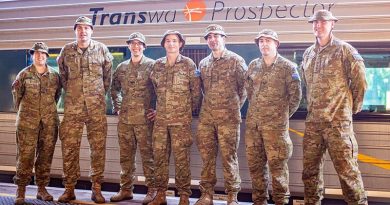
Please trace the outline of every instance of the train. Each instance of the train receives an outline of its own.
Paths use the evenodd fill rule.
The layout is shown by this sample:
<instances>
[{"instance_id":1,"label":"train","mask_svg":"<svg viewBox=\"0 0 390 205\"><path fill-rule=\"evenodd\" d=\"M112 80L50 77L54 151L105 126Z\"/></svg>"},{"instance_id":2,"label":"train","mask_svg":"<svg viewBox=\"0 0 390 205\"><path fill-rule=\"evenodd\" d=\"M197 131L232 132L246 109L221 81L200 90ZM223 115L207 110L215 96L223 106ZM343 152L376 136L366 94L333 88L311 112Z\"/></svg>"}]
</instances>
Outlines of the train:
<instances>
[{"instance_id":1,"label":"train","mask_svg":"<svg viewBox=\"0 0 390 205\"><path fill-rule=\"evenodd\" d=\"M57 69L56 58L64 44L76 40L73 28L74 21L81 15L90 17L94 24L93 38L106 44L114 57L114 66L130 57L130 52L125 43L130 33L137 31L142 32L146 37L147 48L143 54L154 59L164 56L165 52L160 43L163 33L169 29L180 31L185 36L186 44L182 54L189 57L197 63L211 52L202 36L207 25L214 23L222 25L227 33L227 48L241 55L247 63L259 56L259 50L254 42L255 35L262 29L267 28L277 31L281 44L278 50L281 55L286 57L299 65L305 49L315 42L312 26L306 21L318 9L329 9L339 19L334 29L335 36L348 42L356 48L365 60L367 80L369 86L364 100L363 111L353 116L354 122L354 129L359 146L359 164L366 190L375 192L390 193L390 16L390 1L346 0L335 1L327 0L261 0L247 0L243 1L227 0L185 0L181 1L165 0L96 0L92 1L84 0L10 0L0 2L0 167L15 167L16 146L15 137L15 122L16 114L13 108L11 89L11 84L20 70L31 63L29 51L34 42L43 41L50 47L49 65ZM302 167L302 141L306 112L306 105L303 97L299 110L290 119L290 135L294 145L293 155L289 162L290 174L290 188L293 195L303 196L303 184L301 179ZM111 113L112 104L107 96L108 135L107 140L105 181L119 183L120 166L119 161L119 148L117 138L117 117ZM251 181L245 155L244 133L247 104L242 108L243 119L239 151L240 174L242 179L242 193L251 193ZM327 156L324 171L326 193L330 194L340 189L338 178L329 157ZM191 151L191 169L194 189L198 189L202 162L195 144ZM87 178L89 173L89 147L84 132L82 141L80 161L82 178ZM60 177L62 173L61 145L58 140L52 166L52 176ZM222 166L219 160L217 166L218 181L215 190L224 191ZM136 184L145 184L139 157L137 157ZM170 186L174 186L174 167L171 159L170 172ZM193 125L194 135L198 120L194 115ZM57 109L61 112L63 108L61 100Z\"/></svg>"}]
</instances>

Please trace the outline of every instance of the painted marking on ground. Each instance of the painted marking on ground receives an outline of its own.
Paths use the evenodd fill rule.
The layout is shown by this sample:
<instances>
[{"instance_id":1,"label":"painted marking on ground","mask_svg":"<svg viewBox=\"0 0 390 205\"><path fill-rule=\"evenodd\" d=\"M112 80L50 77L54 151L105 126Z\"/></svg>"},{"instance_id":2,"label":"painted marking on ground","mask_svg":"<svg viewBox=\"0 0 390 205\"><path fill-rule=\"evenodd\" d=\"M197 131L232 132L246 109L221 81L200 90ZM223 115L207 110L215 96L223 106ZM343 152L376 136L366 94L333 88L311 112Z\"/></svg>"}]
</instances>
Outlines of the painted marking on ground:
<instances>
[{"instance_id":1,"label":"painted marking on ground","mask_svg":"<svg viewBox=\"0 0 390 205\"><path fill-rule=\"evenodd\" d=\"M372 165L383 169L390 170L390 161L378 159L374 157L367 155L362 154L358 154L358 160L362 162L367 163ZM299 136L304 137L304 133L298 131L290 128L289 131L298 135Z\"/></svg>"}]
</instances>

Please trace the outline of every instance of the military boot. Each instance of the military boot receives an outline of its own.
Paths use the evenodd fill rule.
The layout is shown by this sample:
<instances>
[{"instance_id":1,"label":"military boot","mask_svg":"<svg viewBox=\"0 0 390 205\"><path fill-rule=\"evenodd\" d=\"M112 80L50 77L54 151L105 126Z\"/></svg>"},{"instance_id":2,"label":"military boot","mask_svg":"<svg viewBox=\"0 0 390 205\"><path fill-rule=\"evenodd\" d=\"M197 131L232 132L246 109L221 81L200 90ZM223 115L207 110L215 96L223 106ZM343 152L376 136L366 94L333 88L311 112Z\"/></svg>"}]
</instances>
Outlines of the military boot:
<instances>
[{"instance_id":1,"label":"military boot","mask_svg":"<svg viewBox=\"0 0 390 205\"><path fill-rule=\"evenodd\" d=\"M165 205L167 204L166 195L165 191L158 191L156 197L147 205Z\"/></svg>"},{"instance_id":2,"label":"military boot","mask_svg":"<svg viewBox=\"0 0 390 205\"><path fill-rule=\"evenodd\" d=\"M24 186L18 186L17 188L15 202L14 201L15 205L23 205L25 202L25 195L26 187Z\"/></svg>"},{"instance_id":3,"label":"military boot","mask_svg":"<svg viewBox=\"0 0 390 205\"><path fill-rule=\"evenodd\" d=\"M189 205L189 196L184 194L183 194L179 196L181 197L180 198L179 205Z\"/></svg>"},{"instance_id":4,"label":"military boot","mask_svg":"<svg viewBox=\"0 0 390 205\"><path fill-rule=\"evenodd\" d=\"M289 199L285 199L283 198L281 199L272 199L274 200L274 204L277 205L284 205L289 203Z\"/></svg>"},{"instance_id":5,"label":"military boot","mask_svg":"<svg viewBox=\"0 0 390 205\"><path fill-rule=\"evenodd\" d=\"M91 200L92 200L96 203L105 203L105 199L102 194L101 191L101 184L95 183L93 183L92 187L92 191Z\"/></svg>"},{"instance_id":6,"label":"military boot","mask_svg":"<svg viewBox=\"0 0 390 205\"><path fill-rule=\"evenodd\" d=\"M237 198L237 193L231 192L229 193L228 194L227 205L239 205Z\"/></svg>"},{"instance_id":7,"label":"military boot","mask_svg":"<svg viewBox=\"0 0 390 205\"><path fill-rule=\"evenodd\" d=\"M144 199L143 200L142 204L145 205L146 205L152 201L154 201L152 200L156 197L157 191L157 190L153 188L149 188L147 193Z\"/></svg>"},{"instance_id":8,"label":"military boot","mask_svg":"<svg viewBox=\"0 0 390 205\"><path fill-rule=\"evenodd\" d=\"M53 201L53 196L49 194L46 188L44 187L46 186L38 186L38 189L36 197L37 199L47 201Z\"/></svg>"},{"instance_id":9,"label":"military boot","mask_svg":"<svg viewBox=\"0 0 390 205\"><path fill-rule=\"evenodd\" d=\"M268 205L267 200L257 200L255 201L254 201L253 205Z\"/></svg>"},{"instance_id":10,"label":"military boot","mask_svg":"<svg viewBox=\"0 0 390 205\"><path fill-rule=\"evenodd\" d=\"M199 199L195 204L196 205L213 205L213 195L208 193L202 193L201 197Z\"/></svg>"},{"instance_id":11,"label":"military boot","mask_svg":"<svg viewBox=\"0 0 390 205\"><path fill-rule=\"evenodd\" d=\"M58 202L65 203L67 203L71 201L71 200L75 200L76 198L74 191L74 187L70 187L72 188L66 188L64 193L58 198Z\"/></svg>"},{"instance_id":12,"label":"military boot","mask_svg":"<svg viewBox=\"0 0 390 205\"><path fill-rule=\"evenodd\" d=\"M128 189L120 189L120 191L109 199L111 200L109 201L113 202L117 202L125 200L129 200L133 199L133 194L132 190Z\"/></svg>"}]
</instances>

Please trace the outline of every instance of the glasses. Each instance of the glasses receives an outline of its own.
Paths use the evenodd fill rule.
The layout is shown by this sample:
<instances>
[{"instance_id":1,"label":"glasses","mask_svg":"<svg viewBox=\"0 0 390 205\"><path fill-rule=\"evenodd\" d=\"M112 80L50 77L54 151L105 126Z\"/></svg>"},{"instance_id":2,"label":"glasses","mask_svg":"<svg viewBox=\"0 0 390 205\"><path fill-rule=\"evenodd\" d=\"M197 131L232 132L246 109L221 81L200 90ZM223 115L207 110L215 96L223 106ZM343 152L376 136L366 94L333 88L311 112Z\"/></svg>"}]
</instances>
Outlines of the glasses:
<instances>
[{"instance_id":1,"label":"glasses","mask_svg":"<svg viewBox=\"0 0 390 205\"><path fill-rule=\"evenodd\" d=\"M130 42L130 46L134 46L132 47L136 46L140 47L142 45L143 47L143 43L142 42L138 42L132 41Z\"/></svg>"}]
</instances>

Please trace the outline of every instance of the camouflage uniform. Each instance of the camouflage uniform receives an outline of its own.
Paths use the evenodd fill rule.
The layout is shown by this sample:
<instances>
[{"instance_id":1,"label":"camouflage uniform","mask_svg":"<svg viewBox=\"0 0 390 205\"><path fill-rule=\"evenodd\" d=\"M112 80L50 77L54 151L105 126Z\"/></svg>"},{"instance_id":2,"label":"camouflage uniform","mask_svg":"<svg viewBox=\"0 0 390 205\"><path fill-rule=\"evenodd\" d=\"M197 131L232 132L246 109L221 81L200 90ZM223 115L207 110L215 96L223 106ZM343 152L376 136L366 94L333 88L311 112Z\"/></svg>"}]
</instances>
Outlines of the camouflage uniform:
<instances>
[{"instance_id":1,"label":"camouflage uniform","mask_svg":"<svg viewBox=\"0 0 390 205\"><path fill-rule=\"evenodd\" d=\"M277 58L271 66L267 66L262 58L257 58L250 63L246 77L246 88L248 93L249 107L246 122L245 140L246 144L246 153L248 165L252 180L252 199L255 204L266 204L268 196L268 165L272 176L273 196L273 201L277 204L287 204L290 196L289 187L289 173L287 163L291 156L293 147L288 131L289 123L289 118L298 108L301 97L301 86L296 64L277 54Z\"/></svg>"},{"instance_id":2,"label":"camouflage uniform","mask_svg":"<svg viewBox=\"0 0 390 205\"><path fill-rule=\"evenodd\" d=\"M305 187L305 204L321 204L324 190L323 172L324 154L327 149L338 175L345 200L349 204L367 204L367 197L365 193L362 180L357 161L358 146L354 134L352 124L352 115L360 111L363 103L364 94L366 90L367 86L365 78L365 68L363 60L355 48L347 43L338 39L331 35L330 41L326 46L322 48L316 43L307 49L304 54L302 65L303 78L306 86L308 107L308 114L306 120L305 136L303 142L303 173L302 177ZM325 11L318 11L326 14L331 12ZM316 13L313 18L317 17L320 13Z\"/></svg>"},{"instance_id":3,"label":"camouflage uniform","mask_svg":"<svg viewBox=\"0 0 390 205\"><path fill-rule=\"evenodd\" d=\"M167 190L169 175L169 161L171 150L172 149L174 155L176 175L175 180L179 195L191 195L190 184L191 186L190 157L190 148L192 144L192 135L191 131L192 111L198 109L201 94L200 91L200 80L198 76L195 63L189 58L179 54L177 58L176 63L170 67L167 61L167 57L162 57L156 61L151 74L151 78L154 85L157 96L157 114L153 130L153 143L155 166L156 186L160 192Z\"/></svg>"},{"instance_id":4,"label":"camouflage uniform","mask_svg":"<svg viewBox=\"0 0 390 205\"><path fill-rule=\"evenodd\" d=\"M155 60L143 56L138 66L133 65L130 59L119 64L113 76L111 91L111 95L114 107L114 113L119 111L118 133L118 137L120 149L121 177L121 189L133 190L134 174L136 167L135 160L137 143L140 150L144 174L146 178L146 186L154 188L154 167L153 158L152 135L152 123L146 117L149 108L153 108L152 101L155 95L152 82L149 77Z\"/></svg>"},{"instance_id":5,"label":"camouflage uniform","mask_svg":"<svg viewBox=\"0 0 390 205\"><path fill-rule=\"evenodd\" d=\"M16 168L16 174L13 181L19 186L24 186L28 185L31 179L32 170L35 165L35 183L39 186L48 186L50 179L50 170L56 143L58 136L58 128L59 120L56 107L61 91L60 81L59 76L52 68L48 66L48 71L42 74L38 73L34 65L30 65L22 70L17 76L12 85L12 93L16 111L18 112L16 122L17 161Z\"/></svg>"},{"instance_id":6,"label":"camouflage uniform","mask_svg":"<svg viewBox=\"0 0 390 205\"><path fill-rule=\"evenodd\" d=\"M65 91L64 117L60 127L60 137L62 144L64 179L64 184L66 188L74 188L80 175L79 157L80 153L80 146L84 124L86 124L87 132L87 136L90 146L91 169L90 174L92 183L102 184L105 161L105 152L107 129L105 93L108 91L110 85L111 77L112 57L107 47L103 44L92 39L88 48L84 51L77 46L77 42L68 43L63 47L57 60L59 67L62 85Z\"/></svg>"},{"instance_id":7,"label":"camouflage uniform","mask_svg":"<svg viewBox=\"0 0 390 205\"><path fill-rule=\"evenodd\" d=\"M237 151L240 139L239 135L241 118L240 109L246 99L246 92L244 86L244 75L247 67L243 58L231 51L225 49L220 59L214 58L212 53L200 62L199 67L201 74L202 86L204 97L202 107L200 113L197 134L197 144L202 158L203 164L201 175L200 189L202 193L207 193L211 195L214 193L214 187L217 181L216 174L216 159L218 151L218 143L221 150L225 182L225 192L237 194L240 190L240 186L241 180L239 174L239 167L237 155Z\"/></svg>"}]
</instances>

